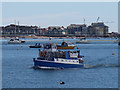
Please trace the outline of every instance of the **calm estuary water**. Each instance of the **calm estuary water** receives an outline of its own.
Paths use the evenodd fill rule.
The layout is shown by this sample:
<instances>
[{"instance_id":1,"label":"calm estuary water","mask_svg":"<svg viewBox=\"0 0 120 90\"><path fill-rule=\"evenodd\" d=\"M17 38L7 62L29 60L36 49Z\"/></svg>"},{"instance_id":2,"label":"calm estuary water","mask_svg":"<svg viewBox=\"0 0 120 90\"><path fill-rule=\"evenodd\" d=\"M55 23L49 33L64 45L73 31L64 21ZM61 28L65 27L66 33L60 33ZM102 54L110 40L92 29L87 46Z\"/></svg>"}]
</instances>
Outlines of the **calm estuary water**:
<instances>
[{"instance_id":1,"label":"calm estuary water","mask_svg":"<svg viewBox=\"0 0 120 90\"><path fill-rule=\"evenodd\" d=\"M111 41L105 42L91 42L91 44L76 44L80 49L81 50L81 54L85 56L83 59L86 66L84 69L72 69L56 70L52 70L36 69L36 70L32 68L33 64L32 58L37 57L38 55L38 49L33 49L29 48L29 45L33 45L36 43L49 43L47 42L56 43L60 43L64 40L60 39L53 39L50 41L47 39L26 39L25 38L26 42L25 44L9 44L6 42L10 39L4 39L0 41L4 42L2 44L2 87L5 88L117 88L118 86L118 66L117 68L118 62L118 44ZM74 43L78 39L64 39ZM66 83L62 85L61 86L60 82L63 81ZM112 55L112 53L115 53L115 55ZM113 40L111 39L105 39L108 40Z\"/></svg>"}]
</instances>

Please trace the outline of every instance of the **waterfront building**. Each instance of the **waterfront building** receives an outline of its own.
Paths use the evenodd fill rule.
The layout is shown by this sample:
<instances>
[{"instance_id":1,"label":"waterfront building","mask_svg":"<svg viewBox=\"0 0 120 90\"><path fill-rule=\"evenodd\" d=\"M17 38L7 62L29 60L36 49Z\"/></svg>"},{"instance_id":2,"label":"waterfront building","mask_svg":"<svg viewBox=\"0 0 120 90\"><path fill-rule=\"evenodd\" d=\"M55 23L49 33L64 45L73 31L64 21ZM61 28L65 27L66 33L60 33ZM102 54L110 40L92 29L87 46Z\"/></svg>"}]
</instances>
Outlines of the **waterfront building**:
<instances>
[{"instance_id":1,"label":"waterfront building","mask_svg":"<svg viewBox=\"0 0 120 90\"><path fill-rule=\"evenodd\" d=\"M81 35L87 35L87 28L86 24L72 24L67 27L68 34Z\"/></svg>"},{"instance_id":2,"label":"waterfront building","mask_svg":"<svg viewBox=\"0 0 120 90\"><path fill-rule=\"evenodd\" d=\"M12 24L4 27L2 27L2 31L1 31L3 36L14 36L17 35L15 36L20 35L28 35L37 34L38 33L38 29L37 31L38 27L36 26L21 26Z\"/></svg>"},{"instance_id":3,"label":"waterfront building","mask_svg":"<svg viewBox=\"0 0 120 90\"><path fill-rule=\"evenodd\" d=\"M106 36L108 32L108 26L107 26L102 22L96 22L98 23L93 23L89 26L88 27L87 31L88 29L88 35L91 36Z\"/></svg>"},{"instance_id":4,"label":"waterfront building","mask_svg":"<svg viewBox=\"0 0 120 90\"><path fill-rule=\"evenodd\" d=\"M62 26L63 27L57 26L52 26L48 27L48 34L51 35L65 35L66 33L66 29Z\"/></svg>"},{"instance_id":5,"label":"waterfront building","mask_svg":"<svg viewBox=\"0 0 120 90\"><path fill-rule=\"evenodd\" d=\"M47 35L48 33L48 29L46 28L38 28L38 33L36 34L40 36L43 35Z\"/></svg>"},{"instance_id":6,"label":"waterfront building","mask_svg":"<svg viewBox=\"0 0 120 90\"><path fill-rule=\"evenodd\" d=\"M109 34L108 32L108 28L110 27L106 26L103 22L98 22L96 23L92 23L89 27L88 25L88 28L86 24L71 24L65 28L62 26L50 26L47 28L43 28L35 26L21 26L12 24L5 26L1 27L0 33L2 33L2 36L15 36L15 35L17 36L22 35L20 36L25 35L34 35L43 36L41 35L46 36L44 35L49 36L47 35L54 36L63 36L70 35L83 36L87 37L88 36L92 37L97 36L111 36L109 35L115 36L115 33Z\"/></svg>"}]
</instances>

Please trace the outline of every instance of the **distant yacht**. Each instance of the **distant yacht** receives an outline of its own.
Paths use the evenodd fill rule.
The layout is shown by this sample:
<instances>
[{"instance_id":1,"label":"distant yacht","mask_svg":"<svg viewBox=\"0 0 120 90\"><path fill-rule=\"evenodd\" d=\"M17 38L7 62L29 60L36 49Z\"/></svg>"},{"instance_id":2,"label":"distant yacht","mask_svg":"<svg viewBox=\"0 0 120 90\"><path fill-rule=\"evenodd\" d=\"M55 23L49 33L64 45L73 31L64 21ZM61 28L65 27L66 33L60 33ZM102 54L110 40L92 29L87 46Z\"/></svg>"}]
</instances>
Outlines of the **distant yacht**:
<instances>
[{"instance_id":1,"label":"distant yacht","mask_svg":"<svg viewBox=\"0 0 120 90\"><path fill-rule=\"evenodd\" d=\"M11 38L10 41L8 41L9 44L18 44L18 43L25 43L25 41L24 40L19 40L19 38L18 37L16 37L16 33L15 33L15 38ZM18 30L19 30L19 22L18 22ZM16 32L16 24L15 24L15 32ZM15 22L16 23L16 22Z\"/></svg>"},{"instance_id":2,"label":"distant yacht","mask_svg":"<svg viewBox=\"0 0 120 90\"><path fill-rule=\"evenodd\" d=\"M79 39L81 40L75 42L78 44L89 44L91 42L87 40Z\"/></svg>"},{"instance_id":3,"label":"distant yacht","mask_svg":"<svg viewBox=\"0 0 120 90\"><path fill-rule=\"evenodd\" d=\"M7 42L10 44L16 44L21 43L25 43L25 41L23 40L19 40L19 38L17 37L15 38L11 38L10 41Z\"/></svg>"}]
</instances>

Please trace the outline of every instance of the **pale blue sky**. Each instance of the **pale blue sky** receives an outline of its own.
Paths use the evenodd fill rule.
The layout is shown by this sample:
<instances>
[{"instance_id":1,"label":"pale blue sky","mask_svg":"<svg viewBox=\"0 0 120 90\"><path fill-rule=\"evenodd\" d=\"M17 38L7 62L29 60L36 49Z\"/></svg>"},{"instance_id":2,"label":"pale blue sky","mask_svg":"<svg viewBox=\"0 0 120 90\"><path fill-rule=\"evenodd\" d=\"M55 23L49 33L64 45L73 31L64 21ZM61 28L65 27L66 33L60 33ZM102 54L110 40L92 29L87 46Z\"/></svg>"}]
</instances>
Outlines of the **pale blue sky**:
<instances>
[{"instance_id":1,"label":"pale blue sky","mask_svg":"<svg viewBox=\"0 0 120 90\"><path fill-rule=\"evenodd\" d=\"M84 22L83 18L85 18L87 26L88 24L89 26L92 22L96 22L98 16L99 17L100 17L99 21L107 22L105 23L105 24L109 26L110 33L111 32L113 31L116 32L118 31L118 3L116 2L73 2L38 2L32 3L34 2L5 2L3 3L2 4L2 17L3 25L7 25L11 23L14 23L15 20L20 22L21 25L35 25L43 27L54 26L64 26L66 27L71 24L83 24ZM113 22L111 23L107 23L108 22Z\"/></svg>"}]
</instances>

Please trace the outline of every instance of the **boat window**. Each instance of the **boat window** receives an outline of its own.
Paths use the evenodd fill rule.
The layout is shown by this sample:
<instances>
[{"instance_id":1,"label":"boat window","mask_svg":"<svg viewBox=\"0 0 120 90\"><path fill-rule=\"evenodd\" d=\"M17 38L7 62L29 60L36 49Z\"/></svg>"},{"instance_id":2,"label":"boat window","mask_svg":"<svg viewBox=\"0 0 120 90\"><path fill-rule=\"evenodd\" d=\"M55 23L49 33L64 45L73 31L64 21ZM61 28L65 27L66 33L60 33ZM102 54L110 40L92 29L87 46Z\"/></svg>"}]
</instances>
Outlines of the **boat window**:
<instances>
[{"instance_id":1,"label":"boat window","mask_svg":"<svg viewBox=\"0 0 120 90\"><path fill-rule=\"evenodd\" d=\"M34 45L37 46L37 43Z\"/></svg>"},{"instance_id":2,"label":"boat window","mask_svg":"<svg viewBox=\"0 0 120 90\"><path fill-rule=\"evenodd\" d=\"M69 42L68 44L71 45L73 44Z\"/></svg>"},{"instance_id":3,"label":"boat window","mask_svg":"<svg viewBox=\"0 0 120 90\"><path fill-rule=\"evenodd\" d=\"M14 39L17 40L19 41L19 39Z\"/></svg>"},{"instance_id":4,"label":"boat window","mask_svg":"<svg viewBox=\"0 0 120 90\"><path fill-rule=\"evenodd\" d=\"M52 48L51 44L46 44L48 45L44 45L45 50L46 49L48 49Z\"/></svg>"},{"instance_id":5,"label":"boat window","mask_svg":"<svg viewBox=\"0 0 120 90\"><path fill-rule=\"evenodd\" d=\"M63 41L62 46L68 46L68 45L65 41L64 43Z\"/></svg>"}]
</instances>

